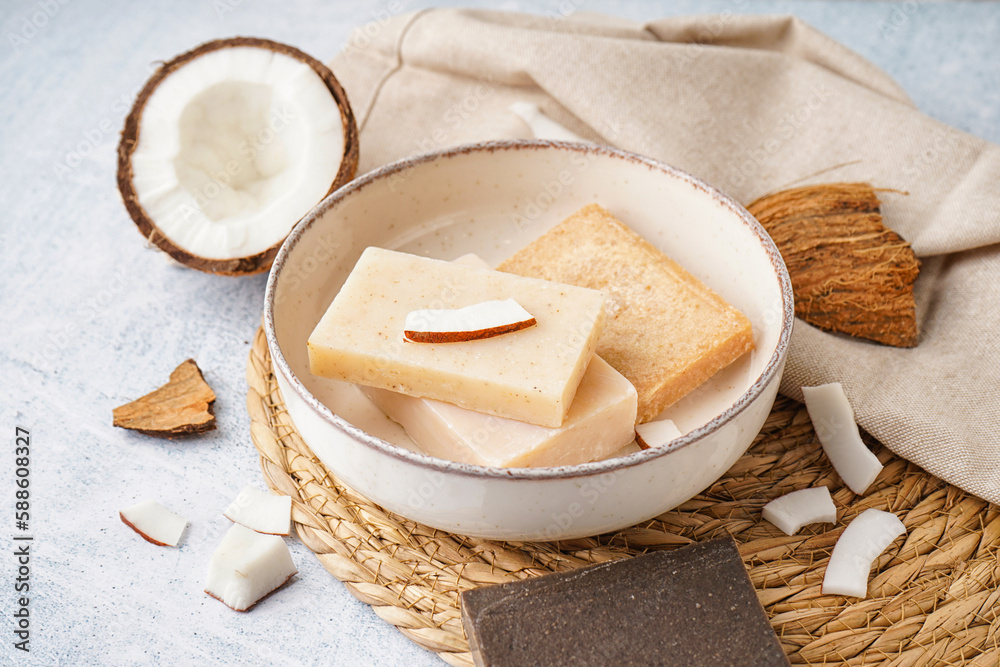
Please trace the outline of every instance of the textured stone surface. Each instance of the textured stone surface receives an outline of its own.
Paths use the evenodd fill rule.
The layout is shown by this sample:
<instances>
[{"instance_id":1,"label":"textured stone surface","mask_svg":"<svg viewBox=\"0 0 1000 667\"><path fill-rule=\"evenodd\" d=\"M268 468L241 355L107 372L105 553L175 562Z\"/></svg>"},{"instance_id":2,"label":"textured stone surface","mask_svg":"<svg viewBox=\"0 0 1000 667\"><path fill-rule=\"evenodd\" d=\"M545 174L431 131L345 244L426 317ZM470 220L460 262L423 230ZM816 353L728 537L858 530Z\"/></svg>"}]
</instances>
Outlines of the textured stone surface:
<instances>
[{"instance_id":1,"label":"textured stone surface","mask_svg":"<svg viewBox=\"0 0 1000 667\"><path fill-rule=\"evenodd\" d=\"M462 593L463 622L479 667L515 667L519 665L678 665L716 667L744 665L787 665L788 663L749 578L734 541L730 538L706 541L667 552L659 552L532 579L480 588Z\"/></svg>"},{"instance_id":2,"label":"textured stone surface","mask_svg":"<svg viewBox=\"0 0 1000 667\"><path fill-rule=\"evenodd\" d=\"M350 595L295 537L288 540L300 574L248 614L235 614L202 592L208 559L230 523L221 514L245 483L262 483L245 411L245 359L261 314L265 276L236 279L201 274L167 262L161 254L145 249L114 188L117 135L131 102L157 62L213 38L250 34L288 42L327 62L343 47L355 25L377 30L382 16L431 4L407 0L328 3L300 0L278 4L230 0L189 0L140 6L122 1L64 0L4 4L0 16L0 212L0 377L4 378L0 428L11 445L16 425L31 430L32 511L31 654L20 654L6 640L0 648L0 663L51 664L344 664L441 665ZM866 56L894 76L924 112L984 138L1000 142L1000 4L956 3L726 0L673 2L538 0L500 2L502 8L557 15L570 10L610 12L635 19L706 12L793 13ZM216 393L217 430L182 442L157 440L111 427L111 409L150 391L187 357L196 359ZM146 544L117 518L119 509L152 496L192 521L176 550ZM13 551L13 451L6 450L1 484L5 545ZM13 586L4 585L3 609L13 609ZM469 0L455 4L486 6L485 0ZM9 616L0 629L13 630Z\"/></svg>"}]
</instances>

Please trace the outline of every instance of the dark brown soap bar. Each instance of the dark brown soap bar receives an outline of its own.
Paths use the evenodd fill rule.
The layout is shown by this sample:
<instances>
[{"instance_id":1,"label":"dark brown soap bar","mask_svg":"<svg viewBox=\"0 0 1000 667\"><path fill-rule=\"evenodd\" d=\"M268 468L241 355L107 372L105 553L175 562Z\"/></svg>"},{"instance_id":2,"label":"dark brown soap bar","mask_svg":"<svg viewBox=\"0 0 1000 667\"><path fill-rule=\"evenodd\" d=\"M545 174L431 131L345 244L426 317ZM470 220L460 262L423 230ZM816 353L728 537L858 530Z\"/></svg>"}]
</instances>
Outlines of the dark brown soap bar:
<instances>
[{"instance_id":1,"label":"dark brown soap bar","mask_svg":"<svg viewBox=\"0 0 1000 667\"><path fill-rule=\"evenodd\" d=\"M728 665L789 665L757 597L736 546L731 537L698 543L668 552L659 552L536 578L466 591L461 595L463 620L477 666L497 667L533 665L703 665L717 667Z\"/></svg>"}]
</instances>

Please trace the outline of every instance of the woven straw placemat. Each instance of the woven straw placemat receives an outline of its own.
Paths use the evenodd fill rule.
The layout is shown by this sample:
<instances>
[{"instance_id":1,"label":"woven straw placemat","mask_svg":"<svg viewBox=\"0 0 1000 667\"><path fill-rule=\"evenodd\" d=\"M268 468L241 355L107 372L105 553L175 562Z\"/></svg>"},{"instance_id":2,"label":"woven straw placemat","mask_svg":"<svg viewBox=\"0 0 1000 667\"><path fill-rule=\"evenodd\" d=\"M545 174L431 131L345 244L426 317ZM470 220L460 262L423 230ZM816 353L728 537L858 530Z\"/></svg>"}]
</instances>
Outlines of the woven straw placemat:
<instances>
[{"instance_id":1,"label":"woven straw placemat","mask_svg":"<svg viewBox=\"0 0 1000 667\"><path fill-rule=\"evenodd\" d=\"M388 513L341 483L310 451L289 420L273 375L262 329L255 337L247 368L250 431L260 455L264 477L272 489L293 497L293 518L299 538L315 553L320 562L356 596L411 639L453 665L473 665L460 617L460 591L674 547L728 533L735 538L759 597L790 661L797 664L1000 666L1000 509L936 478L877 445L876 452L886 467L863 498L847 489L824 456L803 406L780 396L752 448L712 487L674 510L642 524L612 534L552 543L489 541L442 532ZM820 587L831 549L847 523L862 510L872 507L894 512L908 528L874 563L866 599L821 594ZM760 518L764 503L789 491L818 485L829 486L838 511L838 523L809 526L790 538Z\"/></svg>"}]
</instances>

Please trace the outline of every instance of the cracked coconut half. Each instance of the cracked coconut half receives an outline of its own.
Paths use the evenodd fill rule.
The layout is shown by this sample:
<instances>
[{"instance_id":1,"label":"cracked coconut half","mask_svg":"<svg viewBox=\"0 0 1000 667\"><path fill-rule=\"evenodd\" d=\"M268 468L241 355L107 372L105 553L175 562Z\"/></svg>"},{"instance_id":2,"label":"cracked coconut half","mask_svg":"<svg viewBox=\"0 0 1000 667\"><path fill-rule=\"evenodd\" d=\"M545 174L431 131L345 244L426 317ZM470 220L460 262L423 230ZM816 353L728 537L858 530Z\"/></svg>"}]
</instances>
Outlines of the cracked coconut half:
<instances>
[{"instance_id":1,"label":"cracked coconut half","mask_svg":"<svg viewBox=\"0 0 1000 667\"><path fill-rule=\"evenodd\" d=\"M357 129L347 97L333 73L320 62L292 47L263 39L237 38L209 42L162 65L142 89L126 121L118 151L118 184L126 207L144 237L181 263L208 272L230 275L250 274L268 269L290 228L328 194L354 177L358 159Z\"/></svg>"}]
</instances>

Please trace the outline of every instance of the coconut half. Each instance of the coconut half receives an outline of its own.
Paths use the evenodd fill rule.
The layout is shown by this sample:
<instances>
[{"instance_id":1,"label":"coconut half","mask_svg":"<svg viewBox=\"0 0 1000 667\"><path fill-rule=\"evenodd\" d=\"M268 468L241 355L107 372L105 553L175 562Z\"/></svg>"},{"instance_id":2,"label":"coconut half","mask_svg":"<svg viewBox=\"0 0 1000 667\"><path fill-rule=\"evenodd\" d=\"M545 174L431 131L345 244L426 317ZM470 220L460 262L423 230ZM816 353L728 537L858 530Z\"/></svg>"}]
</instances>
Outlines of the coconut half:
<instances>
[{"instance_id":1,"label":"coconut half","mask_svg":"<svg viewBox=\"0 0 1000 667\"><path fill-rule=\"evenodd\" d=\"M357 127L346 94L331 71L319 61L290 46L263 39L239 37L206 43L163 64L145 85L127 117L118 150L118 186L129 214L146 238L181 263L208 272L230 275L252 274L267 269L292 226L328 194L354 178L358 161Z\"/></svg>"}]
</instances>

